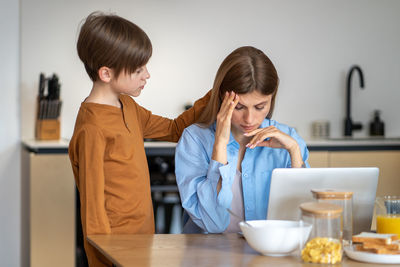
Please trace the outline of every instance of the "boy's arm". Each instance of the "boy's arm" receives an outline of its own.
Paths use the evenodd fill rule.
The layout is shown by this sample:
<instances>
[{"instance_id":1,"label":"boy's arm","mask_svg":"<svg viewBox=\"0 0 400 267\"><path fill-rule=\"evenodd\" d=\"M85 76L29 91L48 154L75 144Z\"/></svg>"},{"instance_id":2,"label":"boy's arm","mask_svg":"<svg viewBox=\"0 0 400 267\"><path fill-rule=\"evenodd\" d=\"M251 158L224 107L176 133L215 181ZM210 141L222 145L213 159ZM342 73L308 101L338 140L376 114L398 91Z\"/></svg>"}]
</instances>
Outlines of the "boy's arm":
<instances>
[{"instance_id":1,"label":"boy's arm","mask_svg":"<svg viewBox=\"0 0 400 267\"><path fill-rule=\"evenodd\" d=\"M172 119L167 118L159 116L153 114L149 111L139 106L138 112L142 122L143 136L145 138L151 138L165 141L176 142L178 141L184 129L197 121L202 112L207 104L210 98L211 94L211 89L207 94L200 99L195 102L192 108L188 109L176 118L172 120Z\"/></svg>"},{"instance_id":2,"label":"boy's arm","mask_svg":"<svg viewBox=\"0 0 400 267\"><path fill-rule=\"evenodd\" d=\"M94 128L87 127L82 129L77 135L74 144L70 148L78 160L77 162L72 162L73 165L78 164L74 168L74 172L80 196L82 226L85 237L91 234L107 234L111 233L111 230L108 217L105 209L104 188L104 162L105 140L101 132Z\"/></svg>"}]
</instances>

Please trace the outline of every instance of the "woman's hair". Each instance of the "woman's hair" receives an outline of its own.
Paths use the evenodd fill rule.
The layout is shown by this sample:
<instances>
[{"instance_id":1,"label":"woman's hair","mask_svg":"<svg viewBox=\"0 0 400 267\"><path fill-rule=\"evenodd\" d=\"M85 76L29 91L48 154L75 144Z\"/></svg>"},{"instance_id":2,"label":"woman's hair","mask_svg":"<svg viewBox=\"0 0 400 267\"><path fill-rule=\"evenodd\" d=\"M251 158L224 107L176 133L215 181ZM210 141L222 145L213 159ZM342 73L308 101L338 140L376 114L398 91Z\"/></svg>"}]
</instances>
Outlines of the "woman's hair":
<instances>
[{"instance_id":1,"label":"woman's hair","mask_svg":"<svg viewBox=\"0 0 400 267\"><path fill-rule=\"evenodd\" d=\"M121 72L131 73L148 62L152 54L152 45L150 40L144 31L139 27L133 23L123 18L116 15L109 15L99 12L92 12L86 19L81 27L77 43L77 49L79 57L82 61L89 76L93 82L99 80L98 71L101 67L105 66L114 70L116 76L118 77Z\"/></svg>"},{"instance_id":2,"label":"woman's hair","mask_svg":"<svg viewBox=\"0 0 400 267\"><path fill-rule=\"evenodd\" d=\"M226 91L232 91L238 94L247 94L256 91L264 95L272 95L271 106L266 118L271 118L274 109L275 97L277 92L279 81L276 69L268 57L259 49L249 46L244 46L235 50L225 58L218 70L215 78L210 99L202 114L197 122L200 126L207 127L211 125L215 121Z\"/></svg>"}]
</instances>

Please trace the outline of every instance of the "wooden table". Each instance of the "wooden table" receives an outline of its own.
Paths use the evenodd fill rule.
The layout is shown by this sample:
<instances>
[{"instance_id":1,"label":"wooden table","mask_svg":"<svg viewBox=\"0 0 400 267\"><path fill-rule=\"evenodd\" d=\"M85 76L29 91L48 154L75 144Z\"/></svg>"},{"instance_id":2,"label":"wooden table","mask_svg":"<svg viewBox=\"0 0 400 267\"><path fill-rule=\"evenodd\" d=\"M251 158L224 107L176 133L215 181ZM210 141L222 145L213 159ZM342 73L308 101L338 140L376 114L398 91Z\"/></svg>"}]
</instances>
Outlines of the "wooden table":
<instances>
[{"instance_id":1,"label":"wooden table","mask_svg":"<svg viewBox=\"0 0 400 267\"><path fill-rule=\"evenodd\" d=\"M330 265L308 264L302 263L300 259L295 256L279 257L270 257L261 255L248 246L244 238L236 234L211 234L207 235L199 234L157 234L153 235L94 235L88 236L87 240L117 266L161 266L165 267L170 266L264 266L283 266L287 267L296 266L308 267L325 266L325 267ZM370 264L353 261L345 257L341 264L335 266L351 267L368 266L383 266L387 267L391 265Z\"/></svg>"}]
</instances>

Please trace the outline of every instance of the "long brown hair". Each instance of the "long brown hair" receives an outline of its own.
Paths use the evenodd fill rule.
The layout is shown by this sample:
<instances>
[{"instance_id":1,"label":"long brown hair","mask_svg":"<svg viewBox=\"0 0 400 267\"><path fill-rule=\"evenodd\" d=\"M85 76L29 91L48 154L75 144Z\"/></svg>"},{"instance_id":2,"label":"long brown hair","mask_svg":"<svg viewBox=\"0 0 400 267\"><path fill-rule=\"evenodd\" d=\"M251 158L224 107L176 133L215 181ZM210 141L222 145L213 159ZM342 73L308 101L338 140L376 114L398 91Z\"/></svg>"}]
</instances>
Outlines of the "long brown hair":
<instances>
[{"instance_id":1,"label":"long brown hair","mask_svg":"<svg viewBox=\"0 0 400 267\"><path fill-rule=\"evenodd\" d=\"M88 74L93 82L99 79L98 74L98 70L103 66L108 67L113 69L117 78L122 71L128 73L132 73L137 69L147 63L152 54L152 44L146 33L139 27L133 23L121 17L111 14L106 14L99 12L92 12L85 20L80 30L77 45L78 54L83 63Z\"/></svg>"},{"instance_id":2,"label":"long brown hair","mask_svg":"<svg viewBox=\"0 0 400 267\"><path fill-rule=\"evenodd\" d=\"M209 127L215 120L226 91L233 91L238 94L243 94L250 93L256 90L264 95L272 95L271 106L266 118L271 118L274 109L275 99L279 82L277 72L273 64L267 56L259 49L249 46L244 46L235 50L224 59L217 72L214 82L210 99L202 114L197 122L201 127Z\"/></svg>"}]
</instances>

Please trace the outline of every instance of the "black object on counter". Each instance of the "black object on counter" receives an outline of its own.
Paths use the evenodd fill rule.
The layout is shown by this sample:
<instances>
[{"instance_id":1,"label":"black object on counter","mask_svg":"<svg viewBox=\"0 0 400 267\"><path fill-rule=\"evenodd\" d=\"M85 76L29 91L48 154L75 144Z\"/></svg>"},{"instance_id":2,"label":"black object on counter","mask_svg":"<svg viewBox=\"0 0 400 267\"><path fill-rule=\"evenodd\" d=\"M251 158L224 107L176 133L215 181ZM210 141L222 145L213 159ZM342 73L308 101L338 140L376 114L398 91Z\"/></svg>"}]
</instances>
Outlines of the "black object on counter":
<instances>
[{"instance_id":1,"label":"black object on counter","mask_svg":"<svg viewBox=\"0 0 400 267\"><path fill-rule=\"evenodd\" d=\"M344 136L352 136L353 129L354 130L361 130L362 128L362 124L353 122L351 116L351 87L352 75L354 71L358 72L360 80L360 88L363 89L364 87L364 78L363 73L360 67L356 65L352 66L349 72L347 77L346 100L346 116L344 124Z\"/></svg>"},{"instance_id":2,"label":"black object on counter","mask_svg":"<svg viewBox=\"0 0 400 267\"><path fill-rule=\"evenodd\" d=\"M374 113L374 118L372 122L371 120L370 127L370 136L384 136L384 123L380 118L380 112L379 110L375 110Z\"/></svg>"},{"instance_id":3,"label":"black object on counter","mask_svg":"<svg viewBox=\"0 0 400 267\"><path fill-rule=\"evenodd\" d=\"M37 120L54 119L58 119L60 115L62 103L60 99L60 92L61 84L60 86L58 75L54 74L50 77L46 78L44 74L40 72L39 83L38 106ZM47 94L44 93L47 92Z\"/></svg>"}]
</instances>

